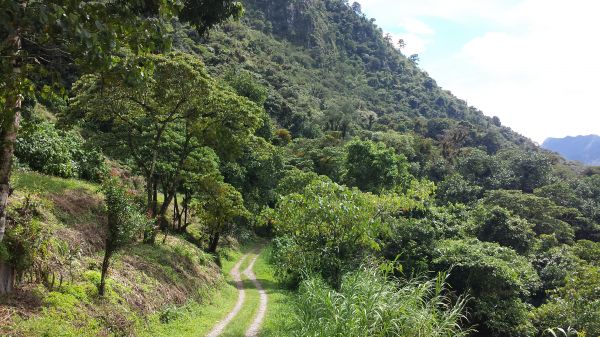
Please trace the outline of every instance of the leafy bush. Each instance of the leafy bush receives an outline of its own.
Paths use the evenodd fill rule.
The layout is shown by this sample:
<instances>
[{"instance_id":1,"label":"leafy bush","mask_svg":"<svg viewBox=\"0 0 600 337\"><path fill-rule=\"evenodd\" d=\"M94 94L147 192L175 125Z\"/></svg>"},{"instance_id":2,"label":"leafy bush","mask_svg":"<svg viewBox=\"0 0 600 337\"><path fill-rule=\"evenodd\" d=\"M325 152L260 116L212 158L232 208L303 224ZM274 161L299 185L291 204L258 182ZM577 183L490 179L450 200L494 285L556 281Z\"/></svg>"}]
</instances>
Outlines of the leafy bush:
<instances>
[{"instance_id":1,"label":"leafy bush","mask_svg":"<svg viewBox=\"0 0 600 337\"><path fill-rule=\"evenodd\" d=\"M467 293L475 298L469 306L473 321L477 326L481 336L496 336L519 337L531 336L534 330L527 317L528 307L523 301L540 288L540 279L529 261L524 257L519 255L513 250L494 243L482 242L476 239L467 240L445 240L438 242L433 263L435 269L441 271L452 269L451 274L448 280L452 288L462 293Z\"/></svg>"},{"instance_id":2,"label":"leafy bush","mask_svg":"<svg viewBox=\"0 0 600 337\"><path fill-rule=\"evenodd\" d=\"M73 143L66 139L69 135L59 131L51 124L46 122L32 124L27 124L21 129L16 145L15 154L23 163L27 163L32 169L44 173L64 177L75 177L77 174L77 166L72 156L71 150L69 146Z\"/></svg>"},{"instance_id":3,"label":"leafy bush","mask_svg":"<svg viewBox=\"0 0 600 337\"><path fill-rule=\"evenodd\" d=\"M101 177L107 170L102 154L83 140L79 134L73 131L66 132L55 128L53 124L46 122L24 124L19 134L16 144L15 154L21 163L27 164L32 169L47 174L68 178L73 177L78 177L94 181L99 181Z\"/></svg>"},{"instance_id":4,"label":"leafy bush","mask_svg":"<svg viewBox=\"0 0 600 337\"><path fill-rule=\"evenodd\" d=\"M282 197L275 210L274 229L283 239L275 246L274 259L282 275L294 282L300 281L301 272L315 273L322 276L332 285L338 286L345 269L355 266L357 261L368 252L378 248L374 238L379 228L377 217L375 196L342 186L326 180L315 180L308 185L301 194L295 193Z\"/></svg>"},{"instance_id":5,"label":"leafy bush","mask_svg":"<svg viewBox=\"0 0 600 337\"><path fill-rule=\"evenodd\" d=\"M551 328L559 327L566 328L570 327L575 329L580 332L584 332L588 336L600 336L600 286L600 268L591 266L584 266L573 272L569 273L565 280L565 285L552 293L550 301L542 305L534 311L533 322L540 331Z\"/></svg>"},{"instance_id":6,"label":"leafy bush","mask_svg":"<svg viewBox=\"0 0 600 337\"><path fill-rule=\"evenodd\" d=\"M465 321L464 311L466 302L465 297L459 297L453 301L447 292L443 274L436 279L423 282L411 281L398 283L391 281L377 269L367 268L345 275L338 292L330 288L318 277L310 278L301 284L296 305L297 326L292 335L300 337L326 337L356 337L371 336L375 337L392 336L415 337L419 336L438 337L454 337L467 336L469 331L460 327Z\"/></svg>"},{"instance_id":7,"label":"leafy bush","mask_svg":"<svg viewBox=\"0 0 600 337\"><path fill-rule=\"evenodd\" d=\"M105 246L105 253L102 266L100 281L98 287L99 294L103 296L105 291L106 277L111 257L118 250L128 244L132 243L139 234L148 228L149 223L147 218L133 206L134 204L132 198L128 196L124 188L114 179L110 179L103 184L103 190L105 197L106 208L108 220L108 233Z\"/></svg>"}]
</instances>

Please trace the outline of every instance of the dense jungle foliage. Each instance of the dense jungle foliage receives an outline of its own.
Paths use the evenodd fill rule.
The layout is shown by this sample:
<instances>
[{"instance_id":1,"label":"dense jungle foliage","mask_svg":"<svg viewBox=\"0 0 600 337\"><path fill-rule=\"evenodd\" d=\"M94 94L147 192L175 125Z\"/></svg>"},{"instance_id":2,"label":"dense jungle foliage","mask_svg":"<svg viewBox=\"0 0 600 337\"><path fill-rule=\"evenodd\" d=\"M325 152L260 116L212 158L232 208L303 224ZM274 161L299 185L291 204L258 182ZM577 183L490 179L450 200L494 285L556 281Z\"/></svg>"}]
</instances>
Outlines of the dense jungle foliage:
<instances>
[{"instance_id":1,"label":"dense jungle foliage","mask_svg":"<svg viewBox=\"0 0 600 337\"><path fill-rule=\"evenodd\" d=\"M109 2L81 1L1 1L2 72L1 83L3 118L0 125L3 153L13 157L12 170L5 155L0 169L2 190L0 217L6 218L6 233L0 242L0 291L35 283L53 290L60 263L70 249L60 250L61 232L44 226L43 202L35 204L45 187L25 192L7 187L10 172L34 172L89 181L104 195L95 230L101 233L103 262L97 275L98 297L110 289L111 258L142 247L164 245L169 235L181 238L214 254L234 237L241 240L254 233L272 240L271 263L276 266L278 280L295 291L295 323L284 333L294 336L437 336L512 337L564 335L600 337L600 170L574 164L542 148L443 89L418 66L418 57L406 57L358 5L342 0L246 0L241 4L230 1L129 1L117 9ZM77 7L80 14L63 15Z\"/></svg>"}]
</instances>

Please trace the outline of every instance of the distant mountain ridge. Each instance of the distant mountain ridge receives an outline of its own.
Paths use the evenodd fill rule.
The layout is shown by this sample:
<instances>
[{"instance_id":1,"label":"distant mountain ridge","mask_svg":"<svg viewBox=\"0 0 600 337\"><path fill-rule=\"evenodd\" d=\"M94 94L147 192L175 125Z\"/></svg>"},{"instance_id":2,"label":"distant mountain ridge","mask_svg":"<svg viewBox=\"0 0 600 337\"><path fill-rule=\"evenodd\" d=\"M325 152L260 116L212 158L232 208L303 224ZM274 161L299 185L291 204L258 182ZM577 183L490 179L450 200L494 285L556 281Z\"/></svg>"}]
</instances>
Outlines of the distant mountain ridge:
<instances>
[{"instance_id":1,"label":"distant mountain ridge","mask_svg":"<svg viewBox=\"0 0 600 337\"><path fill-rule=\"evenodd\" d=\"M557 152L569 160L575 160L590 165L600 166L600 136L596 135L589 135L585 136L581 136L558 138L547 138L541 146L545 149Z\"/></svg>"}]
</instances>

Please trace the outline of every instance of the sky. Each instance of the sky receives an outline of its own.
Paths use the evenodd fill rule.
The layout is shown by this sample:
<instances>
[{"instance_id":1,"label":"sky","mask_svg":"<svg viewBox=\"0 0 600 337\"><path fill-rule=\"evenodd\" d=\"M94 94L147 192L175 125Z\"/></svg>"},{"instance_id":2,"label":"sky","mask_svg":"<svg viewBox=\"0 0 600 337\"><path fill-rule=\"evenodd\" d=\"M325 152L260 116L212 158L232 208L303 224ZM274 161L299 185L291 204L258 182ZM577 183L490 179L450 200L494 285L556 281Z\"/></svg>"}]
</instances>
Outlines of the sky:
<instances>
[{"instance_id":1,"label":"sky","mask_svg":"<svg viewBox=\"0 0 600 337\"><path fill-rule=\"evenodd\" d=\"M376 19L375 23L392 36L394 41L403 38L407 46L402 50L405 55L419 54L421 68L429 73L440 86L491 116L498 116L503 124L539 143L548 137L558 137L595 134L600 134L600 18L600 1L594 0L358 0L366 16Z\"/></svg>"}]
</instances>

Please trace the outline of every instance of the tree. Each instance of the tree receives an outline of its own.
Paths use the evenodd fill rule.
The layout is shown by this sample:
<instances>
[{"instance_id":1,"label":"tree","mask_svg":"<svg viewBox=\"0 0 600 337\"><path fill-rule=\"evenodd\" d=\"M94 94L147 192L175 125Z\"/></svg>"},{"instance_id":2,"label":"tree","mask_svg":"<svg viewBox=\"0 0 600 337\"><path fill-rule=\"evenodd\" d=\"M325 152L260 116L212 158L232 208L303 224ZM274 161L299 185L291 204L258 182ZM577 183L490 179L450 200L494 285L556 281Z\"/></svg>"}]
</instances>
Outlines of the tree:
<instances>
[{"instance_id":1,"label":"tree","mask_svg":"<svg viewBox=\"0 0 600 337\"><path fill-rule=\"evenodd\" d=\"M538 308L533 313L533 322L540 331L550 328L562 327L563 328L572 327L578 331L590 336L595 336L600 335L600 291L597 286L600 282L600 268L592 266L585 265L569 273L565 280L565 285L552 293L550 300Z\"/></svg>"},{"instance_id":2,"label":"tree","mask_svg":"<svg viewBox=\"0 0 600 337\"><path fill-rule=\"evenodd\" d=\"M527 221L518 217L511 215L509 211L500 207L495 207L489 208L481 207L476 210L474 218L475 224L475 234L480 241L495 242L503 246L512 248L520 254L525 255L530 252L535 242L535 233L533 230L533 225Z\"/></svg>"},{"instance_id":3,"label":"tree","mask_svg":"<svg viewBox=\"0 0 600 337\"><path fill-rule=\"evenodd\" d=\"M558 206L548 199L525 193L518 191L497 190L487 192L482 201L484 205L491 206L496 205L508 210L513 214L525 219L534 225L533 229L538 235L543 234L554 234L560 242L568 243L572 242L574 235L574 231L571 225L566 221L571 221L577 219L577 211L569 208Z\"/></svg>"},{"instance_id":4,"label":"tree","mask_svg":"<svg viewBox=\"0 0 600 337\"><path fill-rule=\"evenodd\" d=\"M358 190L338 185L325 178L314 180L300 193L295 193L282 197L274 212L274 229L280 238L276 245L275 259L281 274L292 281L298 282L302 273L318 273L336 288L340 285L342 275L347 268L357 267L358 260L368 252L378 248L375 239L380 228L380 220L377 215L377 202L372 195L363 193Z\"/></svg>"},{"instance_id":5,"label":"tree","mask_svg":"<svg viewBox=\"0 0 600 337\"><path fill-rule=\"evenodd\" d=\"M406 186L409 180L408 165L404 156L395 154L393 149L387 147L382 143L376 143L367 140L363 141L356 139L346 145L346 156L344 164L345 172L343 180L350 186L355 186L366 192L379 192L385 189L392 189L399 185L402 188Z\"/></svg>"},{"instance_id":6,"label":"tree","mask_svg":"<svg viewBox=\"0 0 600 337\"><path fill-rule=\"evenodd\" d=\"M465 179L459 174L455 173L443 180L439 185L438 194L437 192L438 199L444 203L459 203L468 204L475 201L480 198L483 193L483 189L481 186L475 185Z\"/></svg>"},{"instance_id":7,"label":"tree","mask_svg":"<svg viewBox=\"0 0 600 337\"><path fill-rule=\"evenodd\" d=\"M353 2L351 6L352 10L358 14L362 14L362 6L357 2Z\"/></svg>"},{"instance_id":8,"label":"tree","mask_svg":"<svg viewBox=\"0 0 600 337\"><path fill-rule=\"evenodd\" d=\"M406 47L406 43L404 39L400 38L402 39L399 39L397 44L399 49L401 50L405 48Z\"/></svg>"},{"instance_id":9,"label":"tree","mask_svg":"<svg viewBox=\"0 0 600 337\"><path fill-rule=\"evenodd\" d=\"M100 75L91 75L85 76L75 84L73 90L76 95L71 104L71 118L83 117L86 122L98 125L104 124L110 126L98 129L106 150L117 158L132 159L140 173L146 178L147 212L151 217L156 215L156 203L155 192L158 187L157 167L159 163L161 147L167 134L181 121L188 130L183 143L190 145L191 138L189 129L199 118L198 113L199 99L209 95L209 78L202 64L195 58L181 54L173 54L169 57L157 55L138 58L136 63L151 64L152 72L137 83L130 83L127 76L117 77L107 86Z\"/></svg>"},{"instance_id":10,"label":"tree","mask_svg":"<svg viewBox=\"0 0 600 337\"><path fill-rule=\"evenodd\" d=\"M519 189L524 192L528 193L532 193L534 189L548 184L550 176L552 162L547 154L539 151L525 151L518 149L508 149L499 152L496 156L501 165L505 166L507 170L511 175L503 184L501 188L510 189Z\"/></svg>"},{"instance_id":11,"label":"tree","mask_svg":"<svg viewBox=\"0 0 600 337\"><path fill-rule=\"evenodd\" d=\"M242 6L237 2L228 0L142 1L97 1L55 0L51 1L13 0L0 0L0 23L0 84L0 103L3 113L0 122L0 242L4 233L6 222L6 207L10 188L9 183L15 142L20 124L22 104L25 95L36 89L32 78L38 75L46 76L53 85L61 85L60 75L64 69L74 63L84 71L102 72L112 68L120 59L127 58L130 50L133 54L166 49L169 45L169 40L164 32L171 19L181 13L181 20L190 22L201 32L229 17L242 15Z\"/></svg>"},{"instance_id":12,"label":"tree","mask_svg":"<svg viewBox=\"0 0 600 337\"><path fill-rule=\"evenodd\" d=\"M104 183L102 189L105 197L105 201L107 216L107 236L105 244L105 251L101 271L101 277L98 289L99 295L103 296L105 292L106 278L111 258L116 251L133 242L138 235L144 230L147 225L147 221L143 215L133 207L133 201L122 186L113 178Z\"/></svg>"},{"instance_id":13,"label":"tree","mask_svg":"<svg viewBox=\"0 0 600 337\"><path fill-rule=\"evenodd\" d=\"M249 217L249 213L244 206L243 198L239 192L232 186L226 183L215 181L206 185L203 189L203 195L199 198L199 202L196 206L201 218L206 225L209 236L209 241L207 251L211 253L216 253L220 238L223 234L232 229L232 225L237 218Z\"/></svg>"},{"instance_id":14,"label":"tree","mask_svg":"<svg viewBox=\"0 0 600 337\"><path fill-rule=\"evenodd\" d=\"M132 161L139 172L144 175L146 181L147 213L150 217L156 217L159 226L166 229L165 218L167 210L177 191L194 170L200 175L209 175L217 169L212 165L200 165L202 159L197 156L208 155L206 163L211 163L210 155L204 148L209 148L222 159L232 159L239 155L243 144L249 140L258 127L263 110L247 99L238 95L209 77L201 61L192 55L173 53L168 55L152 55L138 58L136 63L149 64L152 71L140 81L130 83L126 77L112 83L111 87L105 87L102 76L86 76L75 85L74 90L76 94L71 110L74 117L83 116L86 121L97 126L97 134L103 142L107 151L117 158ZM161 187L165 196L161 206L157 206L157 192ZM153 235L148 240L153 241Z\"/></svg>"}]
</instances>

